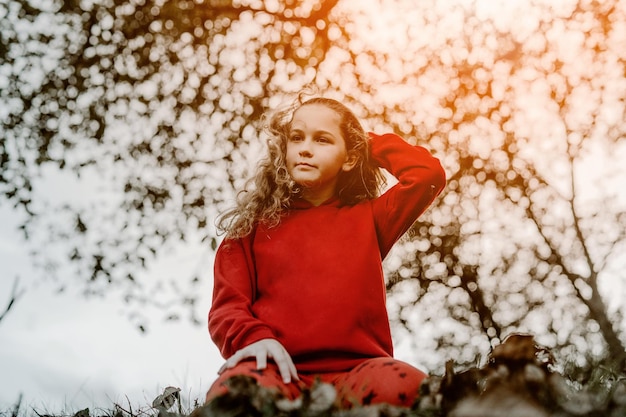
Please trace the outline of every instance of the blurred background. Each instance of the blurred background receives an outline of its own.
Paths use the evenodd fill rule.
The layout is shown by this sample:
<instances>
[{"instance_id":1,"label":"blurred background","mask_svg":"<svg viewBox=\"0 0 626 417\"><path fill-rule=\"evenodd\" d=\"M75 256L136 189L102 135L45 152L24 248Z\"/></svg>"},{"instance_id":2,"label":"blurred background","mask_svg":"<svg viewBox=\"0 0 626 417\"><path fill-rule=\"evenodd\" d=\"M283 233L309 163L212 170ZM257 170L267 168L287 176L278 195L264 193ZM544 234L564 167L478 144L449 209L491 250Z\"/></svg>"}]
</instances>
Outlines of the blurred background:
<instances>
[{"instance_id":1,"label":"blurred background","mask_svg":"<svg viewBox=\"0 0 626 417\"><path fill-rule=\"evenodd\" d=\"M83 0L0 0L0 409L10 408L22 393L24 405L51 412L79 407L146 406L167 385L179 386L188 404L201 399L222 362L206 331L206 314L210 306L213 254L221 238L213 226L218 213L229 206L263 148L262 115L291 100L306 87L342 101L359 116L367 130L398 133L410 142L428 147L441 160L449 179L447 188L385 260L389 310L398 356L431 373L442 373L445 361L453 358L460 366L477 364L511 332L530 332L562 362L588 368L603 357L623 362L626 357L626 187L626 1L622 0L369 0L365 1Z\"/></svg>"}]
</instances>

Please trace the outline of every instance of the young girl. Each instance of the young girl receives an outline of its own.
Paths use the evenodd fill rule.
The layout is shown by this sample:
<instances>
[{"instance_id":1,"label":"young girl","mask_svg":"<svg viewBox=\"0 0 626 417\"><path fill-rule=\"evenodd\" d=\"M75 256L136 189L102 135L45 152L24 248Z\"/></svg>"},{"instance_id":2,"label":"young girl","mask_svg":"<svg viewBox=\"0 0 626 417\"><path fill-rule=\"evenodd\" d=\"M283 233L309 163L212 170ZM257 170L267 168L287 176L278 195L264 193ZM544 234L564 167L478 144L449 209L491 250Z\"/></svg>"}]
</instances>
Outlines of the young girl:
<instances>
[{"instance_id":1,"label":"young girl","mask_svg":"<svg viewBox=\"0 0 626 417\"><path fill-rule=\"evenodd\" d=\"M213 302L209 315L209 332L226 360L218 378L207 393L207 402L228 391L226 381L234 375L248 375L263 386L278 390L293 400L316 379L335 385L339 405L349 407L356 404L386 403L411 407L426 374L408 364L392 358L393 350L385 302L385 286L381 262L395 243L442 190L445 183L445 174L439 162L424 148L410 145L395 134L366 134L352 112L334 99L313 98L275 115L269 122L269 154L260 164L253 184L240 193L236 207L223 215L218 225L228 233L217 252L215 261ZM382 195L377 197L382 178L379 167L387 170L400 181Z\"/></svg>"}]
</instances>

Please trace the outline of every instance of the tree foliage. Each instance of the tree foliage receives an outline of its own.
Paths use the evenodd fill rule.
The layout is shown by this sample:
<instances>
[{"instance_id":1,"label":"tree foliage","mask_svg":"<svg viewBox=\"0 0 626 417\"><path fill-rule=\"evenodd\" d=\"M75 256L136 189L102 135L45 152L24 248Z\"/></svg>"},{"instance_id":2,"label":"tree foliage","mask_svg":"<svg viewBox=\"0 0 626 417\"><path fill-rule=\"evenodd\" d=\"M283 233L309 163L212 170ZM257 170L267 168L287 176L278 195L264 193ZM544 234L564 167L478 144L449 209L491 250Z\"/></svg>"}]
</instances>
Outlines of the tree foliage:
<instances>
[{"instance_id":1,"label":"tree foliage","mask_svg":"<svg viewBox=\"0 0 626 417\"><path fill-rule=\"evenodd\" d=\"M359 84L375 104L379 96L393 97L380 116L407 137L426 138L441 156L450 175L446 193L427 217L414 225L413 238L403 246L399 260L391 264L389 289L416 295L400 301L399 321L418 334L425 328L439 327L436 348L450 348L470 362L478 352L466 347L497 344L509 332L522 329L541 334L545 343L563 348L563 352L601 354L591 347L605 346L616 361L625 359L620 306L611 317L607 305L610 287L624 280L619 270L624 242L624 201L617 185L625 170L610 156L623 153L625 94L624 4L589 2L556 5L538 2L531 7L512 6L481 10L473 4L458 5L452 12L426 4L406 21L414 22L422 15L433 34L428 44L421 43L422 30L408 41L401 58L385 49L352 55ZM368 81L372 73L389 71L390 65L397 75L390 95L386 85ZM443 311L447 316L448 330L441 333ZM525 16L517 22L512 14Z\"/></svg>"},{"instance_id":2,"label":"tree foliage","mask_svg":"<svg viewBox=\"0 0 626 417\"><path fill-rule=\"evenodd\" d=\"M70 259L76 275L90 293L114 283L135 287L137 266L144 267L173 240L183 240L199 235L215 249L217 239L212 224L217 208L232 197L233 185L243 177L250 145L258 136L258 121L275 92L299 87L315 74L314 68L323 61L331 39L326 18L337 2L287 2L281 5L273 2L121 1L48 2L41 7L24 0L1 5L2 21L2 133L0 181L3 197L27 215L21 228L26 239L33 239L45 229L51 230L42 240L63 243L65 253L38 252L35 259L52 274L64 263L57 258ZM86 207L76 204L52 207L39 201L34 186L50 166L92 178L106 175L102 195ZM193 306L198 285L181 292L179 301ZM146 300L144 288L127 296ZM196 275L191 281L196 284L204 278Z\"/></svg>"},{"instance_id":3,"label":"tree foliage","mask_svg":"<svg viewBox=\"0 0 626 417\"><path fill-rule=\"evenodd\" d=\"M412 142L428 145L442 161L449 175L448 189L386 262L391 316L408 331L420 351L442 351L468 362L513 330L532 331L541 343L568 353L600 354L595 346L606 346L613 357L624 357L623 305L608 304L611 287L623 281L625 203L619 180L623 174L626 84L626 6L623 1L536 1L525 3L373 1L369 2L325 1L51 1L39 6L24 0L11 0L0 6L0 75L1 93L0 189L3 198L25 214L21 228L26 239L58 243L63 253L40 251L36 256L48 272L67 260L87 291L98 291L116 284L129 289L129 298L154 301L159 298L134 277L179 240L201 239L214 249L218 242L212 223L217 212L232 199L257 152L262 112L309 83L348 103L372 130L392 129ZM44 204L40 197L44 177L57 171L101 180L102 188L88 205L75 203L57 207ZM187 277L176 277L175 305L193 306L207 271L200 271L187 286ZM442 365L435 359L417 358L430 368Z\"/></svg>"}]
</instances>

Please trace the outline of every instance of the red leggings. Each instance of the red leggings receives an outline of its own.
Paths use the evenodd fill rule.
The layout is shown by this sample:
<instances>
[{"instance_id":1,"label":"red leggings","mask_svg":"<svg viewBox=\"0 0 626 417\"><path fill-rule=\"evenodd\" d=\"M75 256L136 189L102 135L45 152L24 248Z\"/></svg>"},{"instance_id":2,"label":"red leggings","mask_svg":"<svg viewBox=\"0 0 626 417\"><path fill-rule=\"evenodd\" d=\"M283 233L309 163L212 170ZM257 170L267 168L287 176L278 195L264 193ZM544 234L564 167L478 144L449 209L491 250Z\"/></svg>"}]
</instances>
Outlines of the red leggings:
<instances>
[{"instance_id":1,"label":"red leggings","mask_svg":"<svg viewBox=\"0 0 626 417\"><path fill-rule=\"evenodd\" d=\"M207 403L217 396L227 393L228 389L225 383L228 379L236 375L244 375L253 378L261 386L276 390L289 399L296 399L306 387L311 387L316 379L333 385L337 392L337 405L348 408L354 405L366 405L378 403L385 403L398 406L411 407L418 396L420 384L428 375L406 363L392 358L374 358L365 361L349 371L314 374L299 374L300 380L287 384L283 382L277 367L273 362L269 362L265 370L256 370L256 361L248 361L242 362L221 374L211 387L206 396Z\"/></svg>"}]
</instances>

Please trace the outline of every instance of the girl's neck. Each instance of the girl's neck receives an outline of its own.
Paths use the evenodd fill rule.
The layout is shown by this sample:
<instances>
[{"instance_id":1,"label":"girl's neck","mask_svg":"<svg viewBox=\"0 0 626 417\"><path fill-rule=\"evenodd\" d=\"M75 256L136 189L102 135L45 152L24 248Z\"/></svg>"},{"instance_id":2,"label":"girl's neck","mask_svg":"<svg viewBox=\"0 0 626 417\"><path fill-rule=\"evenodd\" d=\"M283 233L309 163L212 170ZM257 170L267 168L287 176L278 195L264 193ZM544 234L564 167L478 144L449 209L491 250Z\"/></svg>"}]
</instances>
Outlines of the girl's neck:
<instances>
[{"instance_id":1,"label":"girl's neck","mask_svg":"<svg viewBox=\"0 0 626 417\"><path fill-rule=\"evenodd\" d=\"M334 193L319 193L309 192L305 189L302 193L301 198L313 205L317 207L321 205L325 202L334 197Z\"/></svg>"}]
</instances>

